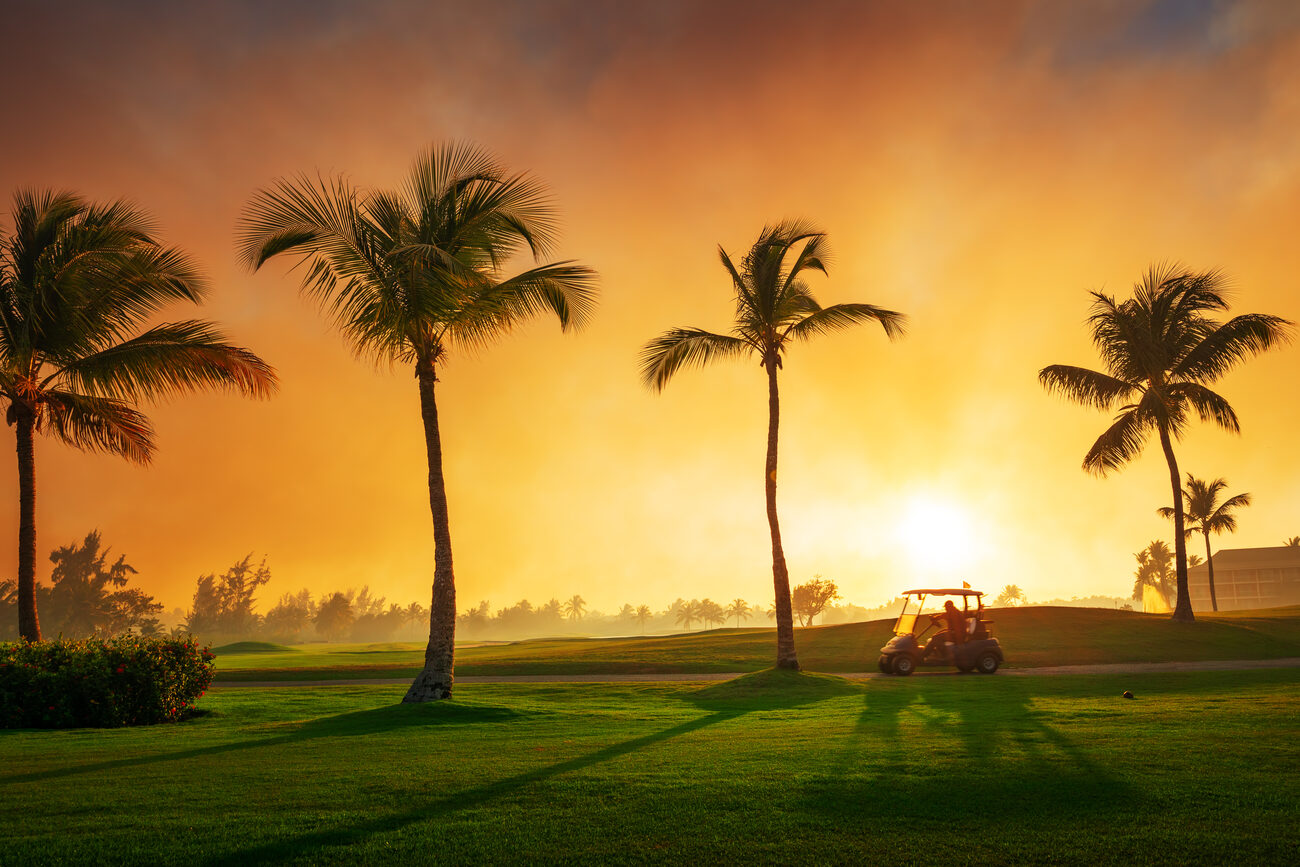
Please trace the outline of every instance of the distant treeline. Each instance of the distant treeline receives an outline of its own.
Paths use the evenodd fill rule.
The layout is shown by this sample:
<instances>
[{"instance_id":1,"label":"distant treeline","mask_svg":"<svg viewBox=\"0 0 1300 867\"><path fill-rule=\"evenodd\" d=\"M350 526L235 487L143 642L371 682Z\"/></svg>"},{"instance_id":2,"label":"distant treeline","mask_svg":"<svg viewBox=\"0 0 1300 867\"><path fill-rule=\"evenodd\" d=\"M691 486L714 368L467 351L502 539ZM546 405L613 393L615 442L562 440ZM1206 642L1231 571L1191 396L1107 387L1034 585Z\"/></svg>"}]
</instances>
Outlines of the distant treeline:
<instances>
[{"instance_id":1,"label":"distant treeline","mask_svg":"<svg viewBox=\"0 0 1300 867\"><path fill-rule=\"evenodd\" d=\"M80 542L53 550L52 586L36 585L44 633L72 638L133 633L147 636L192 634L211 645L254 638L278 643L420 641L428 637L429 609L418 602L393 603L372 594L368 586L313 595L307 589L284 594L264 613L259 613L257 594L271 582L271 572L265 561L255 562L251 554L222 572L198 576L189 610L174 609L168 623L162 621L163 605L142 590L127 586L136 571L121 555L114 560L97 530ZM677 599L663 609L627 602L614 612L592 610L580 595L536 605L526 599L496 610L485 600L457 615L457 638L472 640L507 640L555 635L615 636L670 633L722 627L767 626L775 619L773 608L736 599L724 604L708 599ZM802 625L867 621L894 617L903 605L901 597L871 608L849 603L834 604L839 595L835 583L818 576L792 589L793 614ZM17 638L16 582L0 580L0 641ZM1050 600L1034 604L1085 607L1126 607L1126 600L1105 596ZM1010 584L991 605L1029 604L1022 591Z\"/></svg>"}]
</instances>

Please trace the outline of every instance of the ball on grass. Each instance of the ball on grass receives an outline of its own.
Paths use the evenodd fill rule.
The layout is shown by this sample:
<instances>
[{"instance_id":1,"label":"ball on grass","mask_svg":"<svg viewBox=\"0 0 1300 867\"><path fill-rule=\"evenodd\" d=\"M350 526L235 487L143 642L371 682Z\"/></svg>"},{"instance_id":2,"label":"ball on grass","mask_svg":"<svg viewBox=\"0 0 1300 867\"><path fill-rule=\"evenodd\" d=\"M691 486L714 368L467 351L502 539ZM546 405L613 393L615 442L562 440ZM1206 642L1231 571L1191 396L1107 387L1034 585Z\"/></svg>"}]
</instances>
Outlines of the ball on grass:
<instances>
[{"instance_id":1,"label":"ball on grass","mask_svg":"<svg viewBox=\"0 0 1300 867\"><path fill-rule=\"evenodd\" d=\"M1126 690L1122 693L1122 697L1129 699L1133 699L1134 697L1130 691Z\"/></svg>"}]
</instances>

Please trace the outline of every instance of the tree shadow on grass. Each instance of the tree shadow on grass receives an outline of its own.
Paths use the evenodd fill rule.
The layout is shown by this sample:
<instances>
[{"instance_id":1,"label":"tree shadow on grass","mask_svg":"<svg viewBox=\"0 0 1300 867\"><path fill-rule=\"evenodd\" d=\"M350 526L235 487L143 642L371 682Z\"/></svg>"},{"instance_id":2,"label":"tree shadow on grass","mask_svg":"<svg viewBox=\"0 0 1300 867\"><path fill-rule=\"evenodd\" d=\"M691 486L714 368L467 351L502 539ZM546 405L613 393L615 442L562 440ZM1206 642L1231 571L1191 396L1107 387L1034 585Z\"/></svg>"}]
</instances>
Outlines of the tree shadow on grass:
<instances>
[{"instance_id":1,"label":"tree shadow on grass","mask_svg":"<svg viewBox=\"0 0 1300 867\"><path fill-rule=\"evenodd\" d=\"M237 865L311 856L329 848L355 845L373 836L393 832L458 811L471 809L552 778L625 756L651 746L756 712L786 710L829 699L861 692L863 688L841 678L768 670L705 687L683 697L685 702L707 712L707 714L652 733L604 747L595 752L505 778L485 785L436 798L405 812L392 814L348 827L316 831L241 850L210 860L213 865Z\"/></svg>"},{"instance_id":2,"label":"tree shadow on grass","mask_svg":"<svg viewBox=\"0 0 1300 867\"><path fill-rule=\"evenodd\" d=\"M1048 722L1050 716L1034 708L1035 684L1031 679L1004 679L997 690L979 690L983 679L972 676L948 681L871 681L857 723L834 761L834 770L808 783L805 798L812 808L848 823L904 817L939 821L983 817L1024 821L1031 817L1114 813L1132 796L1131 788L1087 751Z\"/></svg>"},{"instance_id":3,"label":"tree shadow on grass","mask_svg":"<svg viewBox=\"0 0 1300 867\"><path fill-rule=\"evenodd\" d=\"M442 702L422 705L402 704L350 712L309 720L303 723L289 722L281 724L284 733L189 749L105 761L0 777L0 784L34 782L78 775L192 759L332 737L360 737L415 728L506 723L532 715L511 708Z\"/></svg>"}]
</instances>

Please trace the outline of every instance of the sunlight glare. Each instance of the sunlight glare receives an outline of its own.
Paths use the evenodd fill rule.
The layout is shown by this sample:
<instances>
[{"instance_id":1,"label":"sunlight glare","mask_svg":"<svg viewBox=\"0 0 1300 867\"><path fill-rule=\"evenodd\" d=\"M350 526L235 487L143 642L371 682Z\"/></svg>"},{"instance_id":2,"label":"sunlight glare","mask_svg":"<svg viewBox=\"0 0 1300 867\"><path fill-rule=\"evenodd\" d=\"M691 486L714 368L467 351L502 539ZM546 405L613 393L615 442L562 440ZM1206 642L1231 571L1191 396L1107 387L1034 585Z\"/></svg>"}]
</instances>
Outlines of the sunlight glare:
<instances>
[{"instance_id":1,"label":"sunlight glare","mask_svg":"<svg viewBox=\"0 0 1300 867\"><path fill-rule=\"evenodd\" d=\"M949 499L925 495L914 495L907 502L898 519L895 538L910 565L920 573L959 580L963 577L956 573L972 561L976 539L969 511Z\"/></svg>"}]
</instances>

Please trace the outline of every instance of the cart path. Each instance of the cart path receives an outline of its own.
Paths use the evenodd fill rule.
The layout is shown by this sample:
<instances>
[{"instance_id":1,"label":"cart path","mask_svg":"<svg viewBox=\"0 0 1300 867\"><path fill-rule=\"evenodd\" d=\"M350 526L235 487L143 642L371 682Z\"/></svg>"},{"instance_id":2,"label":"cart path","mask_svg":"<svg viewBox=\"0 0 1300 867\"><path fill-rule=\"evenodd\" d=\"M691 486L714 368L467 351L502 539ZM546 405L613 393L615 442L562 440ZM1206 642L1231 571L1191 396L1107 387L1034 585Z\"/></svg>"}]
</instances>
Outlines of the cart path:
<instances>
[{"instance_id":1,"label":"cart path","mask_svg":"<svg viewBox=\"0 0 1300 867\"><path fill-rule=\"evenodd\" d=\"M1214 660L1150 663L1128 663L1054 666L1031 668L1002 668L999 673L1008 676L1037 676L1244 670L1278 668L1300 668L1300 657L1255 660ZM752 672L730 672L724 673L602 674L502 675L498 676L460 676L455 678L457 684L659 682L705 682L729 680ZM275 681L214 681L210 687L231 688L235 687L252 688L387 685L408 684L412 678L396 678ZM830 673L852 680L867 680L894 676L873 672ZM963 676L958 671L937 669L933 671L918 670L914 677Z\"/></svg>"}]
</instances>

